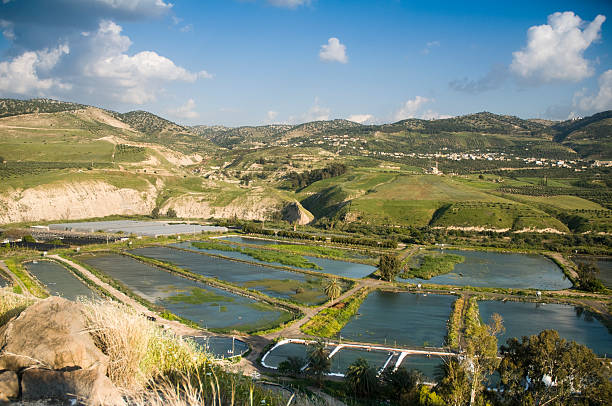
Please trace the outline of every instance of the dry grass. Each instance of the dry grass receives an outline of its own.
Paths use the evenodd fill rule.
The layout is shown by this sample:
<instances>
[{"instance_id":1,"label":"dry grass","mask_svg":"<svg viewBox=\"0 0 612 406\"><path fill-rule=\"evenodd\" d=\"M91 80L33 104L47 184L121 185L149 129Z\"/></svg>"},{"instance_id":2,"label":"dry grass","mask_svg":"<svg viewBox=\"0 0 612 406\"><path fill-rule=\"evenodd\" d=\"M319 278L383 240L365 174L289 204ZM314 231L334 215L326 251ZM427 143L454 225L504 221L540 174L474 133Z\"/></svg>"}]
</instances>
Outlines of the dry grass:
<instances>
[{"instance_id":1,"label":"dry grass","mask_svg":"<svg viewBox=\"0 0 612 406\"><path fill-rule=\"evenodd\" d=\"M18 315L29 306L34 303L37 299L25 297L24 295L13 293L11 287L6 287L4 288L0 288L0 326L4 325L12 318Z\"/></svg>"},{"instance_id":2,"label":"dry grass","mask_svg":"<svg viewBox=\"0 0 612 406\"><path fill-rule=\"evenodd\" d=\"M164 330L130 307L109 301L85 301L83 304L89 330L96 343L109 358L108 375L116 386L131 392L141 390L154 379L174 373L182 373L196 368L206 360L206 356L201 352L190 342L184 340L173 333Z\"/></svg>"}]
</instances>

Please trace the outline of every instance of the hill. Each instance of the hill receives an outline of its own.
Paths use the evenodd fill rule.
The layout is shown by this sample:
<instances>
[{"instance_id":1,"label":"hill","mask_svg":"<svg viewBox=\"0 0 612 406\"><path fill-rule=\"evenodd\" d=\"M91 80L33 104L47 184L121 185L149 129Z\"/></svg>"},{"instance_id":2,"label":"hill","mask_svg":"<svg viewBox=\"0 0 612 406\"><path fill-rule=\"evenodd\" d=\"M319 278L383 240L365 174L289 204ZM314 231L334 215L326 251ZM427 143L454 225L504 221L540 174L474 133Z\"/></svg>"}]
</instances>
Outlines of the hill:
<instances>
[{"instance_id":1,"label":"hill","mask_svg":"<svg viewBox=\"0 0 612 406\"><path fill-rule=\"evenodd\" d=\"M582 156L592 159L612 159L612 110L596 113L592 116L580 119L565 121L552 126L549 130L552 134L555 141L570 147L575 150Z\"/></svg>"},{"instance_id":2,"label":"hill","mask_svg":"<svg viewBox=\"0 0 612 406\"><path fill-rule=\"evenodd\" d=\"M52 113L75 110L85 108L85 105L80 104L49 99L32 99L28 100L8 99L0 99L0 117L5 117L25 114L38 113Z\"/></svg>"}]
</instances>

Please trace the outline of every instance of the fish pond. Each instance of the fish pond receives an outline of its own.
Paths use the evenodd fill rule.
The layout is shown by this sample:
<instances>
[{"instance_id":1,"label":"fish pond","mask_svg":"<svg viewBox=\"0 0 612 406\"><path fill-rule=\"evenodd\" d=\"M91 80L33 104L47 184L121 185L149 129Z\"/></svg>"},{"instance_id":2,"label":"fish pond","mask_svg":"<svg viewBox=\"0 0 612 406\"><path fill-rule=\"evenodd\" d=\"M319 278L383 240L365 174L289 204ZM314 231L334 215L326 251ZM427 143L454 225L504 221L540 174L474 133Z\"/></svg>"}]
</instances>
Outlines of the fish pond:
<instances>
[{"instance_id":1,"label":"fish pond","mask_svg":"<svg viewBox=\"0 0 612 406\"><path fill-rule=\"evenodd\" d=\"M234 337L218 336L190 336L189 339L193 341L206 352L213 355L216 359L230 358L236 356L240 356L246 353L250 349L247 343Z\"/></svg>"},{"instance_id":2,"label":"fish pond","mask_svg":"<svg viewBox=\"0 0 612 406\"><path fill-rule=\"evenodd\" d=\"M580 256L576 256L572 258L574 262L579 263L592 264L596 265L599 270L599 275L597 276L603 283L607 288L612 288L612 257L598 257Z\"/></svg>"},{"instance_id":3,"label":"fish pond","mask_svg":"<svg viewBox=\"0 0 612 406\"><path fill-rule=\"evenodd\" d=\"M311 271L325 273L343 277L358 279L369 275L376 271L376 267L365 264L305 255L299 255L306 260L321 269L311 268L306 268ZM185 242L172 245L186 249L202 251L248 261L265 264L269 263L274 265L287 266L296 269L306 269L301 267L283 264L279 262L269 262L263 261L241 252L225 251L219 250L198 248L189 242ZM241 237L224 237L217 240L225 240L245 244L249 244L265 246L274 246L279 244L275 241L252 239ZM294 244L287 244L283 243L283 245L296 245ZM362 255L358 257L364 258Z\"/></svg>"},{"instance_id":4,"label":"fish pond","mask_svg":"<svg viewBox=\"0 0 612 406\"><path fill-rule=\"evenodd\" d=\"M444 363L444 360L439 356L434 355L430 356L422 355L412 355L412 354L405 357L400 365L402 367L406 368L408 371L413 370L417 370L421 372L425 377L427 382L436 382L437 369Z\"/></svg>"},{"instance_id":5,"label":"fish pond","mask_svg":"<svg viewBox=\"0 0 612 406\"><path fill-rule=\"evenodd\" d=\"M117 254L103 254L99 255L79 255L78 260L95 268L121 283L138 295L151 302L162 307L179 316L192 321L203 327L212 329L250 331L269 328L291 319L292 315L288 312L260 302L175 275L131 258Z\"/></svg>"},{"instance_id":6,"label":"fish pond","mask_svg":"<svg viewBox=\"0 0 612 406\"><path fill-rule=\"evenodd\" d=\"M302 343L290 342L275 347L265 355L262 361L267 367L278 368L279 364L291 357L297 357L306 360L308 355L308 346Z\"/></svg>"},{"instance_id":7,"label":"fish pond","mask_svg":"<svg viewBox=\"0 0 612 406\"><path fill-rule=\"evenodd\" d=\"M457 297L449 295L442 295L403 293L384 291L373 291L362 303L357 313L340 332L343 339L354 341L386 344L390 346L406 346L415 347L428 346L439 347L443 346L446 334L446 324L450 314L452 304Z\"/></svg>"},{"instance_id":8,"label":"fish pond","mask_svg":"<svg viewBox=\"0 0 612 406\"><path fill-rule=\"evenodd\" d=\"M560 290L570 288L572 285L570 280L566 278L561 269L552 261L544 256L538 255L461 250L443 250L444 253L459 255L465 258L464 262L456 264L453 270L449 273L436 276L428 280L413 278L406 279L398 278L400 281L412 283L425 283L460 286L493 287L520 289Z\"/></svg>"},{"instance_id":9,"label":"fish pond","mask_svg":"<svg viewBox=\"0 0 612 406\"><path fill-rule=\"evenodd\" d=\"M343 347L335 353L330 359L331 363L330 373L335 374L344 375L350 365L360 358L365 359L369 365L377 370L381 370L385 366L385 362L393 355L388 351L372 350L369 351L362 348Z\"/></svg>"},{"instance_id":10,"label":"fish pond","mask_svg":"<svg viewBox=\"0 0 612 406\"><path fill-rule=\"evenodd\" d=\"M500 346L505 344L508 338L517 337L520 341L521 337L537 334L546 329L553 329L559 332L559 335L567 340L572 340L590 347L597 355L610 357L612 353L612 335L604 325L596 318L594 314L580 307L563 304L548 304L508 301L504 302L498 301L478 301L482 321L488 322L492 314L497 313L502 316L505 332L497 338Z\"/></svg>"},{"instance_id":11,"label":"fish pond","mask_svg":"<svg viewBox=\"0 0 612 406\"><path fill-rule=\"evenodd\" d=\"M79 297L85 297L93 299L101 298L98 294L66 268L55 262L46 261L29 262L24 264L28 272L38 279L46 288L50 295L63 297L69 300L75 300Z\"/></svg>"},{"instance_id":12,"label":"fish pond","mask_svg":"<svg viewBox=\"0 0 612 406\"><path fill-rule=\"evenodd\" d=\"M247 288L256 290L273 297L287 299L304 304L311 305L324 303L327 299L324 289L327 279L322 277L295 272L281 270L268 267L223 259L188 251L165 247L146 247L129 251L133 254L171 263L197 274L207 277L216 278ZM340 282L344 290L348 287L345 283Z\"/></svg>"}]
</instances>

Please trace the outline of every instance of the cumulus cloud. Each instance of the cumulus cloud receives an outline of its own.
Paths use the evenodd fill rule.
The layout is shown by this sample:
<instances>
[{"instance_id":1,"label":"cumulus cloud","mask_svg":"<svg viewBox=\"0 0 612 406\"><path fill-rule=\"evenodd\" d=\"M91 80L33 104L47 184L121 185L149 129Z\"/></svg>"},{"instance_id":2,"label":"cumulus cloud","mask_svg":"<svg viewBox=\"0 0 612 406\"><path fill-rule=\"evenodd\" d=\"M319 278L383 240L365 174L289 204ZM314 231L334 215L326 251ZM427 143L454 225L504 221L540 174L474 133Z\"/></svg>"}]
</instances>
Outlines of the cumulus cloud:
<instances>
[{"instance_id":1,"label":"cumulus cloud","mask_svg":"<svg viewBox=\"0 0 612 406\"><path fill-rule=\"evenodd\" d=\"M371 114L353 114L355 115L350 115L347 119L347 120L361 124L368 122L373 122L375 117Z\"/></svg>"},{"instance_id":2,"label":"cumulus cloud","mask_svg":"<svg viewBox=\"0 0 612 406\"><path fill-rule=\"evenodd\" d=\"M449 115L444 115L429 109L424 109L424 105L436 101L433 99L420 96L416 96L416 97L405 102L398 111L394 114L394 120L399 121L411 118L416 118L429 120L447 118L453 117Z\"/></svg>"},{"instance_id":3,"label":"cumulus cloud","mask_svg":"<svg viewBox=\"0 0 612 406\"><path fill-rule=\"evenodd\" d=\"M14 25L12 22L6 20L0 19L0 30L2 30L2 34L6 39L11 41L15 40Z\"/></svg>"},{"instance_id":4,"label":"cumulus cloud","mask_svg":"<svg viewBox=\"0 0 612 406\"><path fill-rule=\"evenodd\" d=\"M594 71L589 61L584 58L583 53L590 45L600 37L601 27L606 17L600 14L590 23L583 21L580 17L570 12L557 12L548 16L548 24L530 27L527 32L527 44L522 50L514 52L510 70L520 78L529 82L574 81L579 81L593 75Z\"/></svg>"},{"instance_id":5,"label":"cumulus cloud","mask_svg":"<svg viewBox=\"0 0 612 406\"><path fill-rule=\"evenodd\" d=\"M574 106L582 113L586 113L590 114L606 110L612 110L612 68L606 71L599 77L598 82L599 88L596 94L589 95L584 92L578 92L574 98Z\"/></svg>"},{"instance_id":6,"label":"cumulus cloud","mask_svg":"<svg viewBox=\"0 0 612 406\"><path fill-rule=\"evenodd\" d=\"M308 5L312 2L309 0L268 0L268 4L272 5L273 6L285 8L296 8L303 5Z\"/></svg>"},{"instance_id":7,"label":"cumulus cloud","mask_svg":"<svg viewBox=\"0 0 612 406\"><path fill-rule=\"evenodd\" d=\"M269 110L266 115L267 119L267 122L274 122L278 116L279 113L277 111Z\"/></svg>"},{"instance_id":8,"label":"cumulus cloud","mask_svg":"<svg viewBox=\"0 0 612 406\"><path fill-rule=\"evenodd\" d=\"M441 46L440 45L440 42L436 40L437 41L431 41L427 42L425 47L422 51L422 53L426 55L430 53L432 48Z\"/></svg>"},{"instance_id":9,"label":"cumulus cloud","mask_svg":"<svg viewBox=\"0 0 612 406\"><path fill-rule=\"evenodd\" d=\"M196 105L195 101L193 99L189 99L185 104L174 109L169 110L169 114L170 114L176 117L188 119L194 119L199 117L199 113L195 111Z\"/></svg>"},{"instance_id":10,"label":"cumulus cloud","mask_svg":"<svg viewBox=\"0 0 612 406\"><path fill-rule=\"evenodd\" d=\"M348 58L346 54L346 46L340 42L338 38L332 37L328 39L328 43L321 46L321 49L319 53L319 57L322 61L329 62L338 62L344 64L348 62Z\"/></svg>"},{"instance_id":11,"label":"cumulus cloud","mask_svg":"<svg viewBox=\"0 0 612 406\"><path fill-rule=\"evenodd\" d=\"M12 94L27 95L31 94L40 95L46 94L46 91L60 89L64 90L70 88L69 84L64 83L60 80L52 77L41 77L41 73L48 73L51 69L55 67L62 56L67 54L71 51L68 46L64 44L50 50L46 49L39 51L28 51L14 58L10 61L0 62L0 91Z\"/></svg>"}]
</instances>

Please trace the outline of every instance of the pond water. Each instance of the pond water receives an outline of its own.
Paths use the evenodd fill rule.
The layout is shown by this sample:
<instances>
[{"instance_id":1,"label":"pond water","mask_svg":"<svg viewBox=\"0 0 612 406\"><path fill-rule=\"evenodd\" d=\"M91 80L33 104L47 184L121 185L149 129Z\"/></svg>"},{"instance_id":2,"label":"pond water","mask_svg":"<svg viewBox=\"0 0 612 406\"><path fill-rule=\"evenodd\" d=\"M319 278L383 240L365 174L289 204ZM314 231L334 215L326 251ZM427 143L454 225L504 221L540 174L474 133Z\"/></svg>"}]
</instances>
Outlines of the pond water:
<instances>
[{"instance_id":1,"label":"pond water","mask_svg":"<svg viewBox=\"0 0 612 406\"><path fill-rule=\"evenodd\" d=\"M400 366L404 367L409 371L415 369L421 372L426 378L426 382L435 382L437 369L444 362L442 358L438 356L433 356L428 357L424 355L407 355L403 360Z\"/></svg>"},{"instance_id":2,"label":"pond water","mask_svg":"<svg viewBox=\"0 0 612 406\"><path fill-rule=\"evenodd\" d=\"M79 297L86 297L94 299L101 298L98 294L68 270L56 262L48 261L37 261L37 263L29 262L25 264L27 271L38 279L47 289L51 295L64 297L69 300L75 300Z\"/></svg>"},{"instance_id":3,"label":"pond water","mask_svg":"<svg viewBox=\"0 0 612 406\"><path fill-rule=\"evenodd\" d=\"M218 336L194 336L192 337L186 337L198 344L205 352L212 354L216 359L229 358L242 355L249 350L248 344L241 340L232 337Z\"/></svg>"},{"instance_id":4,"label":"pond water","mask_svg":"<svg viewBox=\"0 0 612 406\"><path fill-rule=\"evenodd\" d=\"M359 279L367 276L376 271L376 267L369 265L338 260L334 260L325 258L303 255L304 258L322 268L323 269L312 269L308 268L309 271L325 273L331 274L343 277ZM267 262L256 259L248 255L238 252L216 250L202 249L195 247L189 242L184 242L171 245L196 251L202 251L248 261L264 264L268 264ZM253 239L248 239L241 237L229 237L222 238L232 242L231 238L241 240L236 242L245 243L244 240L248 240L246 243L253 244L253 241L265 241L266 244L257 243L257 245L265 245L276 244L276 242ZM277 262L271 262L270 264L282 266L287 266ZM302 268L288 266L288 267L296 269L304 269Z\"/></svg>"},{"instance_id":5,"label":"pond water","mask_svg":"<svg viewBox=\"0 0 612 406\"><path fill-rule=\"evenodd\" d=\"M598 267L600 271L598 277L604 284L607 288L612 288L612 257L598 257L580 256L576 256L572 258L576 263L594 263Z\"/></svg>"},{"instance_id":6,"label":"pond water","mask_svg":"<svg viewBox=\"0 0 612 406\"><path fill-rule=\"evenodd\" d=\"M87 232L94 233L92 232L103 231L109 233L115 233L132 234L144 236L156 236L180 234L200 234L203 232L226 232L229 230L225 227L209 226L204 226L195 223L191 224L165 221L146 221L124 220L112 220L108 221L81 222L49 224L50 230L62 230Z\"/></svg>"},{"instance_id":7,"label":"pond water","mask_svg":"<svg viewBox=\"0 0 612 406\"><path fill-rule=\"evenodd\" d=\"M319 304L324 302L328 299L324 292L325 279L320 277L255 265L222 259L197 253L165 247L147 247L129 251L134 254L172 263L187 270L206 277L216 278L242 286L254 289L273 297L289 299L306 304ZM236 254L231 251L227 254Z\"/></svg>"},{"instance_id":8,"label":"pond water","mask_svg":"<svg viewBox=\"0 0 612 406\"><path fill-rule=\"evenodd\" d=\"M273 367L278 367L280 363L286 360L290 357L298 357L306 360L308 356L308 346L304 344L291 342L278 346L268 353L265 359L265 365Z\"/></svg>"},{"instance_id":9,"label":"pond water","mask_svg":"<svg viewBox=\"0 0 612 406\"><path fill-rule=\"evenodd\" d=\"M334 374L345 374L348 367L359 358L363 358L368 362L369 366L379 370L384 366L386 361L391 355L391 353L387 351L378 351L374 350L368 351L364 349L344 347L335 353L331 359L331 367L330 372Z\"/></svg>"},{"instance_id":10,"label":"pond water","mask_svg":"<svg viewBox=\"0 0 612 406\"><path fill-rule=\"evenodd\" d=\"M183 318L193 321L203 327L228 330L235 329L243 331L250 331L272 327L283 321L288 321L292 317L288 312L260 302L178 276L128 257L116 254L79 256L79 260L97 269L122 283L138 295L153 303L163 307Z\"/></svg>"},{"instance_id":11,"label":"pond water","mask_svg":"<svg viewBox=\"0 0 612 406\"><path fill-rule=\"evenodd\" d=\"M427 346L441 347L444 343L446 332L446 324L449 317L452 303L456 300L455 296L445 295L429 295L380 291L376 291L368 295L355 315L340 332L343 339L354 341L416 347Z\"/></svg>"},{"instance_id":12,"label":"pond water","mask_svg":"<svg viewBox=\"0 0 612 406\"><path fill-rule=\"evenodd\" d=\"M428 280L413 278L409 279L397 278L401 281L413 283L425 283L464 286L487 287L497 287L521 289L530 288L544 290L559 290L568 288L572 286L571 282L565 277L561 269L552 260L540 255L536 255L460 250L443 250L444 253L460 255L465 257L465 262L456 265L451 273L436 276Z\"/></svg>"},{"instance_id":13,"label":"pond water","mask_svg":"<svg viewBox=\"0 0 612 406\"><path fill-rule=\"evenodd\" d=\"M482 321L488 322L493 313L501 314L506 332L497 338L500 345L505 344L508 338L535 335L546 329L553 329L558 331L560 336L568 340L573 340L590 348L601 357L607 354L609 358L612 354L612 335L604 325L590 312L571 305L559 304L541 304L525 302L478 301Z\"/></svg>"}]
</instances>

